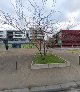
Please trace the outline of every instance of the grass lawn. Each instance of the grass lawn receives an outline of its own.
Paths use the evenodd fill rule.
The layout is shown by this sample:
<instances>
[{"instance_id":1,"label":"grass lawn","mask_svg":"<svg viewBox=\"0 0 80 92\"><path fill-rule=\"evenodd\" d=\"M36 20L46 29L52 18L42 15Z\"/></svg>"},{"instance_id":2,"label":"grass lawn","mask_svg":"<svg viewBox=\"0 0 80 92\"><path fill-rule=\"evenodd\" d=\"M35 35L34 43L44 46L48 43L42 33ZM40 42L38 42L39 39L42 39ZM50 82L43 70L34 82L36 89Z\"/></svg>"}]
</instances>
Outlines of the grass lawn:
<instances>
[{"instance_id":1,"label":"grass lawn","mask_svg":"<svg viewBox=\"0 0 80 92\"><path fill-rule=\"evenodd\" d=\"M12 44L8 44L9 48L12 48Z\"/></svg>"},{"instance_id":2,"label":"grass lawn","mask_svg":"<svg viewBox=\"0 0 80 92\"><path fill-rule=\"evenodd\" d=\"M66 61L62 59L57 56L50 54L45 55L47 56L42 56L41 58L41 55L37 54L34 59L34 63L37 64L44 64L57 63L64 63Z\"/></svg>"},{"instance_id":3,"label":"grass lawn","mask_svg":"<svg viewBox=\"0 0 80 92\"><path fill-rule=\"evenodd\" d=\"M73 50L67 50L68 52L77 53L75 52L80 52L80 50L76 49L71 49Z\"/></svg>"},{"instance_id":4,"label":"grass lawn","mask_svg":"<svg viewBox=\"0 0 80 92\"><path fill-rule=\"evenodd\" d=\"M21 48L30 49L30 48L34 48L36 47L32 44L21 44ZM12 48L12 44L8 44L9 48Z\"/></svg>"},{"instance_id":5,"label":"grass lawn","mask_svg":"<svg viewBox=\"0 0 80 92\"><path fill-rule=\"evenodd\" d=\"M36 47L32 44L23 44L22 43L21 48L25 48L30 49L30 48L34 48Z\"/></svg>"}]
</instances>

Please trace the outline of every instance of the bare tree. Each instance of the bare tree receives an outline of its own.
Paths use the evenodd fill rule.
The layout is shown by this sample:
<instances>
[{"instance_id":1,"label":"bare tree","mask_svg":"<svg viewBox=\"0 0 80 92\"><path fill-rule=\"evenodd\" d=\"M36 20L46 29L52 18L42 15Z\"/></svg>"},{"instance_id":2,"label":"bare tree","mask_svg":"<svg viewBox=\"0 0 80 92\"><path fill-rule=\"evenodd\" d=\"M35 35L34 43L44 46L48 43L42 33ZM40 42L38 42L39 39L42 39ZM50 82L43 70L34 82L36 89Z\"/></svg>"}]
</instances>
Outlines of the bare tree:
<instances>
[{"instance_id":1,"label":"bare tree","mask_svg":"<svg viewBox=\"0 0 80 92\"><path fill-rule=\"evenodd\" d=\"M35 29L40 32L41 30L43 34L48 34L47 30L50 28L51 29L51 33L53 33L54 30L53 25L58 22L58 20L54 22L54 20L57 20L55 19L54 18L54 13L59 11L55 11L55 9L54 9L56 1L54 0L52 0L52 2L51 9L47 10L48 8L48 6L46 10L46 8L48 0L40 0L40 3L37 4L37 1L39 0L27 0L27 2L23 2L22 0L15 0L15 6L11 1L11 5L12 4L15 11L16 16L15 17L10 15L9 13L6 13L2 10L0 10L1 13L5 20L4 19L4 23L6 23L16 28L22 32L28 28L33 28L34 31ZM44 51L44 55L46 55L45 43L44 36L42 42L40 39L40 42L38 42L35 36L35 35L34 33L33 41L32 43L37 47L41 55L42 55L41 48L42 44L43 45ZM30 41L31 41L30 37L29 36L28 32L27 31L27 36Z\"/></svg>"},{"instance_id":2,"label":"bare tree","mask_svg":"<svg viewBox=\"0 0 80 92\"><path fill-rule=\"evenodd\" d=\"M47 29L54 24L52 20L53 20L53 18L51 18L55 11L54 11L54 7L53 7L55 3L54 3L54 0L53 0L52 9L48 11L45 11L46 10L45 8L47 7L45 6L48 0L42 0L42 2L41 2L41 6L37 5L37 3L35 2L35 0L33 0L33 3L30 0L27 1L30 3L30 5L33 7L34 10L34 12L32 12L32 16L33 16L33 25L32 26L33 26L33 29L36 29L37 31L39 31L39 32L42 31L44 35L45 33L47 33ZM43 45L43 48L44 48L44 55L46 55L46 49L45 49L45 41L43 37L43 41L41 42L41 38L39 39L40 42L37 42L36 37L34 37L35 40L34 40L34 42L37 42L39 45L36 45L40 53L41 53L42 56L41 47ZM33 4L34 3L34 4ZM34 35L35 36L35 35Z\"/></svg>"}]
</instances>

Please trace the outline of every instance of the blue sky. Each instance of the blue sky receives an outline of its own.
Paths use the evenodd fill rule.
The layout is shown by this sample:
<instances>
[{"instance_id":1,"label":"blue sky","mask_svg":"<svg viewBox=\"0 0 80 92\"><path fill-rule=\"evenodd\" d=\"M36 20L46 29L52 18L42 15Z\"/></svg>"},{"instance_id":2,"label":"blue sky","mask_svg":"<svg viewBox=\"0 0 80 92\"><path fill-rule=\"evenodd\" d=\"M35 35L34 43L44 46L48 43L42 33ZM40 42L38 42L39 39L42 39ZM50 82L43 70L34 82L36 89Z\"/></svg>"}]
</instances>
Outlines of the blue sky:
<instances>
[{"instance_id":1,"label":"blue sky","mask_svg":"<svg viewBox=\"0 0 80 92\"><path fill-rule=\"evenodd\" d=\"M55 5L54 9L57 11L61 11L54 14L54 15L57 21L58 18L59 22L59 25L55 24L56 26L60 26L62 30L63 29L66 28L67 26L71 26L72 24L77 25L75 27L79 29L80 24L79 26L80 17L79 19L80 13L80 1L78 0L55 0L57 1L54 0L56 2ZM8 12L13 15L15 14L13 8L12 4L11 4L10 0L1 0L0 3L0 10L2 10L6 12ZM48 0L47 4L46 5L46 6L48 10L51 9L52 1L52 0ZM27 0L22 0L25 4L27 4ZM38 6L40 4L40 0L37 0ZM13 4L15 4L15 0L11 0ZM26 1L26 3L24 2ZM65 24L65 27L64 26Z\"/></svg>"}]
</instances>

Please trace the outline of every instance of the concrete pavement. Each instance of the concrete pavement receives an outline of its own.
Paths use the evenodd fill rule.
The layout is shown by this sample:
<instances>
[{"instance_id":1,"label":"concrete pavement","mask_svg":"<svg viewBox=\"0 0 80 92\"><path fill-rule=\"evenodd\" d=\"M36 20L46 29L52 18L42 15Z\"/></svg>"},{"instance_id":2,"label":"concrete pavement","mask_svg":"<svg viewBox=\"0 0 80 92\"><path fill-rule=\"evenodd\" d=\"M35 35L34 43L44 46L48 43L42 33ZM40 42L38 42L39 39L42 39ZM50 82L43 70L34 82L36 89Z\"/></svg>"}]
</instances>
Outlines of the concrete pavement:
<instances>
[{"instance_id":1,"label":"concrete pavement","mask_svg":"<svg viewBox=\"0 0 80 92\"><path fill-rule=\"evenodd\" d=\"M0 90L0 92L80 92L80 81L74 81L72 82L71 82L60 84L53 85L45 86L36 87L26 88L12 89L4 89Z\"/></svg>"},{"instance_id":2,"label":"concrete pavement","mask_svg":"<svg viewBox=\"0 0 80 92\"><path fill-rule=\"evenodd\" d=\"M71 62L71 66L70 67L62 68L55 68L47 69L31 70L30 67L31 61L33 60L34 54L38 51L35 49L30 50L20 49L13 49L6 52L5 50L4 53L0 54L0 88L1 90L6 89L4 90L11 89L20 89L36 87L41 86L39 87L51 85L63 84L65 83L79 81L80 79L80 72L79 57L78 59L79 53L70 53L64 50L49 49L53 52L51 53L53 53L62 57L67 60ZM15 69L15 63L16 59L18 62L18 70ZM9 91L4 91L7 92ZM16 91L11 91L14 92ZM17 90L16 92L18 92Z\"/></svg>"}]
</instances>

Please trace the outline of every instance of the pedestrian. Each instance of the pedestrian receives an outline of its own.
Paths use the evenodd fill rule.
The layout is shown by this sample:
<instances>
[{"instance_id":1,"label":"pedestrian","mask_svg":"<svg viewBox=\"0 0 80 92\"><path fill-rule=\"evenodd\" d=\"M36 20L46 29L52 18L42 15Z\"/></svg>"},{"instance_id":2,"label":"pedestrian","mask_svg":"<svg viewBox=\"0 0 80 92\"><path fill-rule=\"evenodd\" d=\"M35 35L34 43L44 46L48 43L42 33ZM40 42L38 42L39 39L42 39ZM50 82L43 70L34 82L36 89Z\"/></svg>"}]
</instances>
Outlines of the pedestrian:
<instances>
[{"instance_id":1,"label":"pedestrian","mask_svg":"<svg viewBox=\"0 0 80 92\"><path fill-rule=\"evenodd\" d=\"M4 39L3 42L5 45L6 50L8 50L8 39Z\"/></svg>"}]
</instances>

